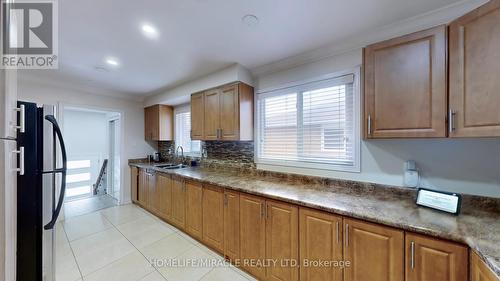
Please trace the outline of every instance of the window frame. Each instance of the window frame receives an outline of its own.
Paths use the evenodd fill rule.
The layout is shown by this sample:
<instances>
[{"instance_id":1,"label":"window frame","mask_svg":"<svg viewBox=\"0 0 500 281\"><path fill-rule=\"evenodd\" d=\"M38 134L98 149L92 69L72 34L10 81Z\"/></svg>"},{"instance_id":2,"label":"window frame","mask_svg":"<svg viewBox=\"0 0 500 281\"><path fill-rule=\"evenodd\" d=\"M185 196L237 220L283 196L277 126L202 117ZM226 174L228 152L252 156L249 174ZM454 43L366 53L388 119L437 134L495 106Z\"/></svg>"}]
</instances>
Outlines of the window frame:
<instances>
[{"instance_id":1,"label":"window frame","mask_svg":"<svg viewBox=\"0 0 500 281\"><path fill-rule=\"evenodd\" d=\"M177 141L177 114L190 113L191 113L191 109L190 104L185 104L178 106L174 107L173 119L174 135L174 141L173 141L177 149L177 146L178 148ZM184 155L197 157L201 156L202 145L200 140L200 148L199 152L184 152ZM192 138L190 142L193 142ZM193 140L196 141L198 140Z\"/></svg>"},{"instance_id":2,"label":"window frame","mask_svg":"<svg viewBox=\"0 0 500 281\"><path fill-rule=\"evenodd\" d=\"M255 157L254 161L257 165L283 167L290 167L306 169L317 169L329 171L334 171L360 173L361 171L361 102L360 79L360 66L355 68L323 75L315 78L288 83L277 87L263 89L258 91L254 97L254 129L255 135L254 140L255 144L254 149ZM353 149L354 156L353 161L353 165L347 165L328 163L320 163L303 161L287 160L273 160L260 158L260 147L261 129L259 125L260 110L258 105L259 97L266 97L278 96L288 92L290 88L296 88L298 93L302 91L311 84L315 84L320 85L324 83L328 86L328 80L339 78L347 75L354 75L353 88L353 128L354 132ZM299 114L299 109L297 113Z\"/></svg>"}]
</instances>

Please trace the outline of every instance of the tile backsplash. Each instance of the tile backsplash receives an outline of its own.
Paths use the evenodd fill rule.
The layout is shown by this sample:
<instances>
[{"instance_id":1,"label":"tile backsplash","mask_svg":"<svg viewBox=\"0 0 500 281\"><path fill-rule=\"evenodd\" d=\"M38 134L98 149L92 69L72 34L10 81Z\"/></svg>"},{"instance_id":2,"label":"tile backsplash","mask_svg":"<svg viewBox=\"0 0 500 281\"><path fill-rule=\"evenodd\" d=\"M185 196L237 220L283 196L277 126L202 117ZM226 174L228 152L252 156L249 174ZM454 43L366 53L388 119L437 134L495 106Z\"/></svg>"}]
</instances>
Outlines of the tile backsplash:
<instances>
[{"instance_id":1,"label":"tile backsplash","mask_svg":"<svg viewBox=\"0 0 500 281\"><path fill-rule=\"evenodd\" d=\"M241 168L255 168L254 159L254 141L202 141L202 151L206 151L206 157L194 157L190 156L186 157L188 161L194 159L199 160L202 166L222 165L233 166ZM175 151L175 143L168 141L166 142L158 142L158 148L162 158L167 161L171 160Z\"/></svg>"}]
</instances>

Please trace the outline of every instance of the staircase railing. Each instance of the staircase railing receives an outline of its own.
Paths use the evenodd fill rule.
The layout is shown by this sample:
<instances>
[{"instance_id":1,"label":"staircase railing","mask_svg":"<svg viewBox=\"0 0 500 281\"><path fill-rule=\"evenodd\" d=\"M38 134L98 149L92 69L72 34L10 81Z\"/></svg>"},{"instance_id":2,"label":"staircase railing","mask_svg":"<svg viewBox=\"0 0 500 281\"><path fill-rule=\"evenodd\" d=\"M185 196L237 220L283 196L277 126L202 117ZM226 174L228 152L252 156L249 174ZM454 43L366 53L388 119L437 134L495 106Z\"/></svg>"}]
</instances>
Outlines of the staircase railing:
<instances>
[{"instance_id":1,"label":"staircase railing","mask_svg":"<svg viewBox=\"0 0 500 281\"><path fill-rule=\"evenodd\" d=\"M107 172L108 159L105 159L103 162L100 172L95 184L93 186L93 195L96 195L100 193L105 194L106 194L107 186L106 177L104 176L108 173Z\"/></svg>"}]
</instances>

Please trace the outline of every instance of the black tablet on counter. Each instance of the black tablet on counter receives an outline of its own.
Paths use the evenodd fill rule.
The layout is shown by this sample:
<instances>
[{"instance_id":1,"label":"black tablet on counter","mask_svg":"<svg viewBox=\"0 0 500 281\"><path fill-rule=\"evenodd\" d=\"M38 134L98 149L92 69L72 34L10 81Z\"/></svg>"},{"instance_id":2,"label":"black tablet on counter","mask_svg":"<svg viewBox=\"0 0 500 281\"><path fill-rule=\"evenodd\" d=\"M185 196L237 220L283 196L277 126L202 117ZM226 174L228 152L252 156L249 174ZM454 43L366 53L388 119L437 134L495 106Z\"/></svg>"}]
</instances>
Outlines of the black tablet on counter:
<instances>
[{"instance_id":1,"label":"black tablet on counter","mask_svg":"<svg viewBox=\"0 0 500 281\"><path fill-rule=\"evenodd\" d=\"M429 189L423 188L419 188L418 191L416 202L417 205L426 207L449 213L457 215L460 213L460 209L461 205L462 197L460 194L440 191Z\"/></svg>"}]
</instances>

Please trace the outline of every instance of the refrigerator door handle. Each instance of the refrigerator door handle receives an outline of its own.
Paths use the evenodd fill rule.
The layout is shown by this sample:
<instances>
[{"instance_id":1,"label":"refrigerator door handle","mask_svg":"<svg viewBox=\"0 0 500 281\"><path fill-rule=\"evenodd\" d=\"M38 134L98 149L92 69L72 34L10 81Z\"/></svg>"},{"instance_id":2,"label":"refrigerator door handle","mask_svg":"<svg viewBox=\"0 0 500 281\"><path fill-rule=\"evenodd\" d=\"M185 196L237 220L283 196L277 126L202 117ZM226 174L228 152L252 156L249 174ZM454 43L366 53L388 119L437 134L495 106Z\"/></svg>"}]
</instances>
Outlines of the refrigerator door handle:
<instances>
[{"instance_id":1,"label":"refrigerator door handle","mask_svg":"<svg viewBox=\"0 0 500 281\"><path fill-rule=\"evenodd\" d=\"M48 115L44 118L48 121L53 124L53 129L60 143L63 167L50 172L43 172L46 173L61 173L62 177L61 182L61 188L58 202L56 207L53 212L51 221L46 225L44 227L45 230L53 229L61 210L64 199L65 192L66 186L67 159L65 144L62 135L60 128L54 116L52 115Z\"/></svg>"}]
</instances>

